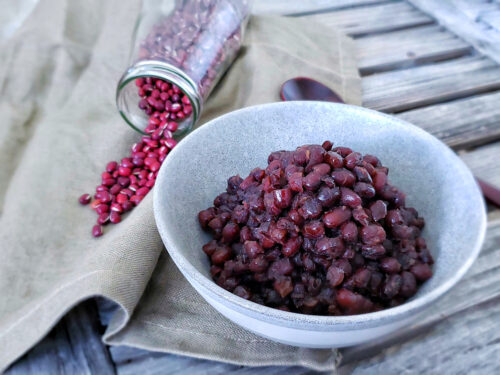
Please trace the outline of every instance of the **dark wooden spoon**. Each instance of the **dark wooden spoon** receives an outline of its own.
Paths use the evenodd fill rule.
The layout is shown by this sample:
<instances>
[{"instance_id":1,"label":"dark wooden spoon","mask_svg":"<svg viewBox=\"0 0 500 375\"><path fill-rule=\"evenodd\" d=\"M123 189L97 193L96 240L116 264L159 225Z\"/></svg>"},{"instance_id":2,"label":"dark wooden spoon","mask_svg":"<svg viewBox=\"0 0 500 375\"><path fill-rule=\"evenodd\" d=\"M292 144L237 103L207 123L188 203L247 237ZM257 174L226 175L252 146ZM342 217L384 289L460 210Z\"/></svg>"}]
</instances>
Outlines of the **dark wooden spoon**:
<instances>
[{"instance_id":1,"label":"dark wooden spoon","mask_svg":"<svg viewBox=\"0 0 500 375\"><path fill-rule=\"evenodd\" d=\"M340 103L344 103L341 97L327 86L313 79L305 77L296 77L285 82L281 87L280 96L283 101L306 100L326 101ZM476 181L481 189L484 196L489 202L500 208L500 189L476 177Z\"/></svg>"},{"instance_id":2,"label":"dark wooden spoon","mask_svg":"<svg viewBox=\"0 0 500 375\"><path fill-rule=\"evenodd\" d=\"M334 102L341 103L345 103L340 96L328 87L317 81L306 77L297 77L286 81L281 87L280 94L282 101L307 100L313 100Z\"/></svg>"}]
</instances>

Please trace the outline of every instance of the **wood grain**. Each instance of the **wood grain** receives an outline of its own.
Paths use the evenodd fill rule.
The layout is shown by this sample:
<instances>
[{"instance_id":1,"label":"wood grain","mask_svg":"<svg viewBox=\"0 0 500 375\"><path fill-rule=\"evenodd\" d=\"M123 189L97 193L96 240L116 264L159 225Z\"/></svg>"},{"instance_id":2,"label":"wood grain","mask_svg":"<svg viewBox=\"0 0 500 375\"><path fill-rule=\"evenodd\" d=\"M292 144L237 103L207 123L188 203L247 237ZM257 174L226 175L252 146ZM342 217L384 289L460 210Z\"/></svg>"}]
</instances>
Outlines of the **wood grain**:
<instances>
[{"instance_id":1,"label":"wood grain","mask_svg":"<svg viewBox=\"0 0 500 375\"><path fill-rule=\"evenodd\" d=\"M79 305L66 315L46 337L9 369L4 374L9 375L70 374L101 374L106 375L115 373L115 369L106 347L101 340L95 302L91 300Z\"/></svg>"},{"instance_id":2,"label":"wood grain","mask_svg":"<svg viewBox=\"0 0 500 375\"><path fill-rule=\"evenodd\" d=\"M257 14L261 14L292 15L296 16L320 12L329 12L338 10L375 4L386 3L394 1L395 0L337 0L333 1L329 0L315 0L301 1L279 0L253 0L252 13Z\"/></svg>"},{"instance_id":3,"label":"wood grain","mask_svg":"<svg viewBox=\"0 0 500 375\"><path fill-rule=\"evenodd\" d=\"M358 67L362 75L366 75L389 70L413 67L423 63L433 62L462 56L471 52L473 48L461 39L437 25L425 26L371 36L366 36L355 40L356 47L358 55Z\"/></svg>"},{"instance_id":4,"label":"wood grain","mask_svg":"<svg viewBox=\"0 0 500 375\"><path fill-rule=\"evenodd\" d=\"M455 99L495 90L500 88L500 66L490 59L480 56L460 58L445 62L422 66L410 69L406 69L371 75L362 80L363 92L363 105L369 108L387 112L396 112Z\"/></svg>"},{"instance_id":5,"label":"wood grain","mask_svg":"<svg viewBox=\"0 0 500 375\"><path fill-rule=\"evenodd\" d=\"M461 155L461 157L464 161L474 173L476 175L486 181L500 188L500 142L496 142L476 149L472 152L469 152Z\"/></svg>"},{"instance_id":6,"label":"wood grain","mask_svg":"<svg viewBox=\"0 0 500 375\"><path fill-rule=\"evenodd\" d=\"M497 1L465 0L408 0L414 5L426 13L432 16L441 24L453 32L461 37L480 51L500 63L500 5Z\"/></svg>"},{"instance_id":7,"label":"wood grain","mask_svg":"<svg viewBox=\"0 0 500 375\"><path fill-rule=\"evenodd\" d=\"M392 3L362 7L338 11L326 14L307 16L303 19L309 19L312 23L319 22L331 27L339 27L348 34L352 36L359 36L379 32L385 32L403 29L416 26L430 24L434 22L432 19L412 6L405 2Z\"/></svg>"},{"instance_id":8,"label":"wood grain","mask_svg":"<svg viewBox=\"0 0 500 375\"><path fill-rule=\"evenodd\" d=\"M408 373L452 375L463 374L474 374L483 375L498 374L500 370L500 361L496 360L500 349L500 332L497 324L500 320L500 299L496 299L487 303L475 306L458 314L443 319L440 324L434 327L428 327L422 332L416 333L411 340L397 347L391 347L368 360L362 361L345 366L346 369L352 369L351 375L392 374Z\"/></svg>"},{"instance_id":9,"label":"wood grain","mask_svg":"<svg viewBox=\"0 0 500 375\"><path fill-rule=\"evenodd\" d=\"M500 92L496 92L453 101L446 103L428 106L398 114L398 117L421 127L442 140L455 149L461 149L479 145L496 140L500 138Z\"/></svg>"}]
</instances>

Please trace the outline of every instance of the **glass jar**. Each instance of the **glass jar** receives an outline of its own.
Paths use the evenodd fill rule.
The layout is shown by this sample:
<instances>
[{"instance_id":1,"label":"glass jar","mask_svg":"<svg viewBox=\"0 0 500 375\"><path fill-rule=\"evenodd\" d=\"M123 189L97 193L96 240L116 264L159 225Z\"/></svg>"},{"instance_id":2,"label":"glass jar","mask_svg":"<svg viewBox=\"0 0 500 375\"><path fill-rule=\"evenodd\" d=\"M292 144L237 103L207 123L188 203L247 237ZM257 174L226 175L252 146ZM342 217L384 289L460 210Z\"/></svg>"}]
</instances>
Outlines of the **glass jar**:
<instances>
[{"instance_id":1,"label":"glass jar","mask_svg":"<svg viewBox=\"0 0 500 375\"><path fill-rule=\"evenodd\" d=\"M177 135L189 131L199 118L203 105L209 94L236 56L241 45L243 34L249 15L248 0L144 0L141 14L137 22L133 37L133 44L130 59L130 66L120 79L116 93L116 102L120 114L131 127L144 134L148 133L148 126L151 116L155 116L161 121L178 121ZM158 79L169 83L162 86ZM180 111L177 102L183 106Z\"/></svg>"}]
</instances>

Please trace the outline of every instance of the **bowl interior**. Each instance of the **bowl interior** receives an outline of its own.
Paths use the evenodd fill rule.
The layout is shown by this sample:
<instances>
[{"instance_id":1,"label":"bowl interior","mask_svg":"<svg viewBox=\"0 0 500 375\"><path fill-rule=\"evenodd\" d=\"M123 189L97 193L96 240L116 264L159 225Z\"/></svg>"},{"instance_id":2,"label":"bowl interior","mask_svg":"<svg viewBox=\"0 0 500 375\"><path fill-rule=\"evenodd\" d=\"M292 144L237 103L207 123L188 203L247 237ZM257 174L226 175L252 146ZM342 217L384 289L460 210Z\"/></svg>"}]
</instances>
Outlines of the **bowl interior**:
<instances>
[{"instance_id":1,"label":"bowl interior","mask_svg":"<svg viewBox=\"0 0 500 375\"><path fill-rule=\"evenodd\" d=\"M226 182L229 177L239 173L244 179L254 167L266 168L268 154L277 150L292 150L303 144L320 144L327 139L333 141L335 146L346 146L362 153L377 155L389 170L389 181L407 194L407 206L414 206L427 222L423 234L435 259L434 276L421 287L416 297L424 296L450 280L461 276L476 257L484 228L484 204L471 174L458 157L442 143L421 129L392 117L358 107L318 102L288 102L254 107L234 112L211 121L184 139L166 159L158 178L155 194L155 212L157 224L171 254L178 265L189 264L210 281L208 258L200 249L211 237L200 229L197 219L198 212L213 205L213 199L226 189Z\"/></svg>"}]
</instances>

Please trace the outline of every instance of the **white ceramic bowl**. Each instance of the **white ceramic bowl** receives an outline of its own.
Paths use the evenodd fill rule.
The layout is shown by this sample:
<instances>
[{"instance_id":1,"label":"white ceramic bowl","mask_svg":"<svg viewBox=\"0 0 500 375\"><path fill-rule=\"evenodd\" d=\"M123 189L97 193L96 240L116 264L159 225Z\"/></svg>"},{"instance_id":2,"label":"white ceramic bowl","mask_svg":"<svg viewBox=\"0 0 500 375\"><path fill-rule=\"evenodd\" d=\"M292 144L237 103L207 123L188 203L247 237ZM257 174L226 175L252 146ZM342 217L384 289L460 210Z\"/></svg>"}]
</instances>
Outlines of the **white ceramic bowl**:
<instances>
[{"instance_id":1,"label":"white ceramic bowl","mask_svg":"<svg viewBox=\"0 0 500 375\"><path fill-rule=\"evenodd\" d=\"M463 276L479 253L485 235L486 217L483 199L471 173L460 159L440 141L419 128L393 117L359 107L319 102L286 102L250 107L230 113L209 122L186 137L169 155L162 167L157 180L154 195L154 211L158 229L171 257L185 277L204 299L230 320L257 334L282 343L298 346L320 348L349 346L382 336L406 326L421 312L445 293ZM303 144L319 144L327 139L360 152L377 155L390 170L389 181L407 193L407 205L415 207L427 222L423 234L435 259L434 276L423 285L415 296L401 306L367 314L336 317L306 315L281 311L245 300L217 286L210 277L208 259L200 248L211 238L200 229L197 219L198 212L212 205L213 199L226 188L227 178L236 174L246 176L255 166L266 167L269 153L280 149L292 150Z\"/></svg>"}]
</instances>

